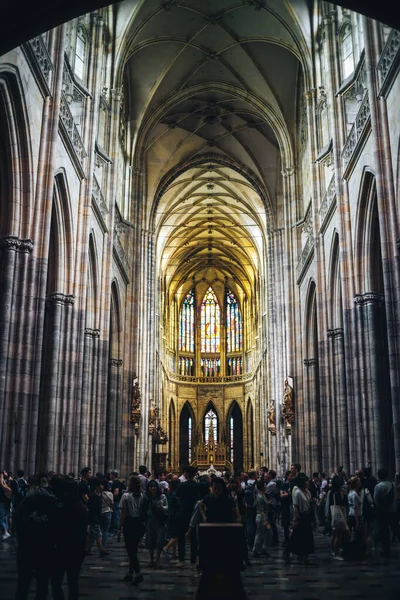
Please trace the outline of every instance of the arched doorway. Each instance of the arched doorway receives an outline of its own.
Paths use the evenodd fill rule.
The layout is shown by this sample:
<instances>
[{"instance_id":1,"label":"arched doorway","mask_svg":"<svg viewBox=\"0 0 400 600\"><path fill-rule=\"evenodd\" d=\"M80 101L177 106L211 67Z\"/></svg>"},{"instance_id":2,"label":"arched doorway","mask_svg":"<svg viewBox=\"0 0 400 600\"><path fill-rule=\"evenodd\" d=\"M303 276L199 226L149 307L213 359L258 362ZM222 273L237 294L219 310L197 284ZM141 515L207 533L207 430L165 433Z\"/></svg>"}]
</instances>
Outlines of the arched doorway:
<instances>
[{"instance_id":1,"label":"arched doorway","mask_svg":"<svg viewBox=\"0 0 400 600\"><path fill-rule=\"evenodd\" d=\"M227 457L230 463L232 464L234 472L243 470L243 423L242 412L237 402L234 400L228 413L226 426L227 436Z\"/></svg>"},{"instance_id":2,"label":"arched doorway","mask_svg":"<svg viewBox=\"0 0 400 600\"><path fill-rule=\"evenodd\" d=\"M189 402L186 402L181 411L179 429L179 461L180 467L190 465L194 459L194 442L195 422L193 410Z\"/></svg>"}]
</instances>

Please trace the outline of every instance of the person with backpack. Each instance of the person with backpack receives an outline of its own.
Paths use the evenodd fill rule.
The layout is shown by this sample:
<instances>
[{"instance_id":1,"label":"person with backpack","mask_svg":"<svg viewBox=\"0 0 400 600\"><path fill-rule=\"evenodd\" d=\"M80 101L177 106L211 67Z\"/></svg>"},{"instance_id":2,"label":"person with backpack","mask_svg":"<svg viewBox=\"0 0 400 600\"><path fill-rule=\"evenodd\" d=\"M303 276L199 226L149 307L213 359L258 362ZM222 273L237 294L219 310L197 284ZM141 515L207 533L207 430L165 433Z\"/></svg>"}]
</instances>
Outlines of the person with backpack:
<instances>
[{"instance_id":1,"label":"person with backpack","mask_svg":"<svg viewBox=\"0 0 400 600\"><path fill-rule=\"evenodd\" d=\"M50 575L54 572L57 524L57 499L49 488L46 474L38 474L36 478L37 487L34 491L26 496L16 511L15 522L18 546L17 551L17 585L16 600L26 600L32 579L36 577L36 600L43 600L47 597Z\"/></svg>"},{"instance_id":2,"label":"person with backpack","mask_svg":"<svg viewBox=\"0 0 400 600\"><path fill-rule=\"evenodd\" d=\"M256 471L249 471L248 475L248 479L244 486L244 501L246 508L246 520L247 536L248 546L253 549L256 531L256 516L257 512L256 508L257 484L257 475Z\"/></svg>"},{"instance_id":3,"label":"person with backpack","mask_svg":"<svg viewBox=\"0 0 400 600\"><path fill-rule=\"evenodd\" d=\"M379 535L383 550L382 556L386 558L391 558L390 537L390 528L397 530L396 523L396 497L394 484L388 478L388 473L387 469L383 468L378 471L379 482L374 489L374 503L376 508L376 512Z\"/></svg>"}]
</instances>

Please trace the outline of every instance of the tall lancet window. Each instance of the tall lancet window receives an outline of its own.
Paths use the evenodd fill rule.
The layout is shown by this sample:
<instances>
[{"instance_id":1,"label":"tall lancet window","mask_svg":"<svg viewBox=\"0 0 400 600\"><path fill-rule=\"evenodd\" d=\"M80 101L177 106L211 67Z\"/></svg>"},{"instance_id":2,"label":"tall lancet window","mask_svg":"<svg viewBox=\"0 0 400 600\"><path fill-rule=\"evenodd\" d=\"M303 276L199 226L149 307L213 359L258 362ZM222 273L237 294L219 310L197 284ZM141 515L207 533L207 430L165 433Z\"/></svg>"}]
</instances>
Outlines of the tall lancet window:
<instances>
[{"instance_id":1,"label":"tall lancet window","mask_svg":"<svg viewBox=\"0 0 400 600\"><path fill-rule=\"evenodd\" d=\"M227 339L227 353L241 352L243 348L242 333L242 319L240 309L237 301L234 295L231 291L227 291L226 298L226 311L227 319L226 323Z\"/></svg>"},{"instance_id":2,"label":"tall lancet window","mask_svg":"<svg viewBox=\"0 0 400 600\"><path fill-rule=\"evenodd\" d=\"M204 418L204 438L206 445L213 438L214 443L218 441L218 419L216 414L211 408L206 414Z\"/></svg>"},{"instance_id":3,"label":"tall lancet window","mask_svg":"<svg viewBox=\"0 0 400 600\"><path fill-rule=\"evenodd\" d=\"M206 353L220 353L220 308L214 292L211 287L207 291L201 305L201 352Z\"/></svg>"},{"instance_id":4,"label":"tall lancet window","mask_svg":"<svg viewBox=\"0 0 400 600\"><path fill-rule=\"evenodd\" d=\"M181 307L180 316L179 348L179 351L193 353L194 349L194 291L192 290L186 297L183 302Z\"/></svg>"}]
</instances>

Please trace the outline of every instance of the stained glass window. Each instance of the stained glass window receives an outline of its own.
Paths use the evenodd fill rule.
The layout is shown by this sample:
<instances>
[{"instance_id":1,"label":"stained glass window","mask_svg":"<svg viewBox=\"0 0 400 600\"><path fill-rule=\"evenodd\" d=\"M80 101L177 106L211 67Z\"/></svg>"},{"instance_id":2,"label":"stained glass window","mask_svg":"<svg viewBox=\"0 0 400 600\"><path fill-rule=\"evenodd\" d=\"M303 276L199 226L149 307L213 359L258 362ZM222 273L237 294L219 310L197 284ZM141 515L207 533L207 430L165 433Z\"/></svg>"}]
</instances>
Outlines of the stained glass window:
<instances>
[{"instance_id":1,"label":"stained glass window","mask_svg":"<svg viewBox=\"0 0 400 600\"><path fill-rule=\"evenodd\" d=\"M194 291L192 290L183 301L180 313L179 350L183 352L194 352Z\"/></svg>"},{"instance_id":2,"label":"stained glass window","mask_svg":"<svg viewBox=\"0 0 400 600\"><path fill-rule=\"evenodd\" d=\"M211 359L201 358L201 373L203 377L216 377L220 376L221 366L220 359Z\"/></svg>"},{"instance_id":3,"label":"stained glass window","mask_svg":"<svg viewBox=\"0 0 400 600\"><path fill-rule=\"evenodd\" d=\"M242 357L230 357L232 358L228 358L228 375L230 376L237 375L241 375L243 371L243 364Z\"/></svg>"},{"instance_id":4,"label":"stained glass window","mask_svg":"<svg viewBox=\"0 0 400 600\"><path fill-rule=\"evenodd\" d=\"M188 453L189 465L192 461L192 419L190 416L188 419Z\"/></svg>"},{"instance_id":5,"label":"stained glass window","mask_svg":"<svg viewBox=\"0 0 400 600\"><path fill-rule=\"evenodd\" d=\"M86 46L87 46L85 33L82 27L79 27L77 31L76 45L75 54L74 73L82 80L84 77L85 68L86 52Z\"/></svg>"},{"instance_id":6,"label":"stained glass window","mask_svg":"<svg viewBox=\"0 0 400 600\"><path fill-rule=\"evenodd\" d=\"M207 291L201 305L201 352L210 353L216 353L220 352L220 308L214 292L211 287Z\"/></svg>"},{"instance_id":7,"label":"stained glass window","mask_svg":"<svg viewBox=\"0 0 400 600\"><path fill-rule=\"evenodd\" d=\"M214 442L218 442L218 420L217 416L211 408L206 414L204 420L204 429L205 443L208 444L210 437L210 428L213 432Z\"/></svg>"},{"instance_id":8,"label":"stained glass window","mask_svg":"<svg viewBox=\"0 0 400 600\"><path fill-rule=\"evenodd\" d=\"M242 329L243 329L241 312L237 301L234 295L231 291L227 291L226 296L226 312L227 348L227 352L229 353L242 351L243 346L242 333Z\"/></svg>"},{"instance_id":9,"label":"stained glass window","mask_svg":"<svg viewBox=\"0 0 400 600\"><path fill-rule=\"evenodd\" d=\"M193 358L187 357L179 357L179 374L185 376L192 376L194 373L194 362Z\"/></svg>"}]
</instances>

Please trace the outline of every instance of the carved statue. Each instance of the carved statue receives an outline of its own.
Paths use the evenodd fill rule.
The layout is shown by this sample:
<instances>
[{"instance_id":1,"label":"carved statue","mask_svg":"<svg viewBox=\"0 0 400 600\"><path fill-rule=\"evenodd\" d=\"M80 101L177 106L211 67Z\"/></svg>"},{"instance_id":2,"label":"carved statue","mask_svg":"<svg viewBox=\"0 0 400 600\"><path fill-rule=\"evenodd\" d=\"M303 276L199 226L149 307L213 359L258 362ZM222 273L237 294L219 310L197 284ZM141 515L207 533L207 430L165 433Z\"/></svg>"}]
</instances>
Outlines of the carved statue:
<instances>
[{"instance_id":1,"label":"carved statue","mask_svg":"<svg viewBox=\"0 0 400 600\"><path fill-rule=\"evenodd\" d=\"M140 409L141 401L141 394L139 384L137 380L134 385L133 391L132 404L132 410L138 410Z\"/></svg>"},{"instance_id":2,"label":"carved statue","mask_svg":"<svg viewBox=\"0 0 400 600\"><path fill-rule=\"evenodd\" d=\"M276 412L275 405L275 400L271 399L267 409L268 420L269 420L268 430L274 435L276 434L275 413Z\"/></svg>"},{"instance_id":3,"label":"carved statue","mask_svg":"<svg viewBox=\"0 0 400 600\"><path fill-rule=\"evenodd\" d=\"M288 427L292 427L291 426L295 419L293 400L293 390L286 379L284 385L284 390L282 406L282 414L284 421Z\"/></svg>"},{"instance_id":4,"label":"carved statue","mask_svg":"<svg viewBox=\"0 0 400 600\"><path fill-rule=\"evenodd\" d=\"M149 428L154 428L155 430L157 423L157 416L158 410L154 402L152 402L151 405L149 412Z\"/></svg>"},{"instance_id":5,"label":"carved statue","mask_svg":"<svg viewBox=\"0 0 400 600\"><path fill-rule=\"evenodd\" d=\"M134 426L135 435L139 433L139 425L141 414L141 394L139 384L137 379L134 384L132 395L131 410L131 422Z\"/></svg>"}]
</instances>

